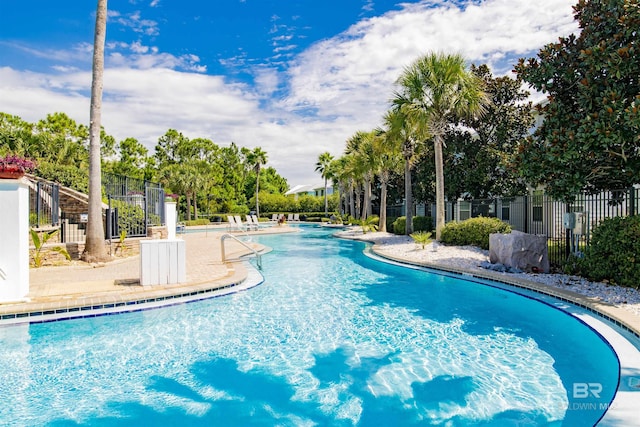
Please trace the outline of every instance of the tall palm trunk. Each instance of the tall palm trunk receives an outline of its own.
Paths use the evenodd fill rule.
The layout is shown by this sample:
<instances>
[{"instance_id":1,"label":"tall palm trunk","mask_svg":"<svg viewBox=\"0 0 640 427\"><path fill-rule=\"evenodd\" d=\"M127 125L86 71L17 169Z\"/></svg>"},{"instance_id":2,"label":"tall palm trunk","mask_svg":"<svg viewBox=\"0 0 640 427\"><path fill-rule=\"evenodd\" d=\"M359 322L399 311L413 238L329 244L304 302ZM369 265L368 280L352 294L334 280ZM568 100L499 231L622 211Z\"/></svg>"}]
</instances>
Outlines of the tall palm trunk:
<instances>
[{"instance_id":1,"label":"tall palm trunk","mask_svg":"<svg viewBox=\"0 0 640 427\"><path fill-rule=\"evenodd\" d=\"M186 193L186 197L187 215L187 221L191 221L191 193L192 192L188 191Z\"/></svg>"},{"instance_id":2,"label":"tall palm trunk","mask_svg":"<svg viewBox=\"0 0 640 427\"><path fill-rule=\"evenodd\" d=\"M101 106L103 87L104 61L104 50L106 35L107 7L107 0L98 0L97 7L94 43L91 95L90 118L89 165L88 221L86 231L86 240L83 258L86 262L103 261L109 259L105 246L105 238L102 211L101 166L101 157L100 153L101 143L100 137L101 125Z\"/></svg>"},{"instance_id":3,"label":"tall palm trunk","mask_svg":"<svg viewBox=\"0 0 640 427\"><path fill-rule=\"evenodd\" d=\"M328 204L327 185L327 178L325 178L324 183L324 207L325 217L328 213Z\"/></svg>"},{"instance_id":4,"label":"tall palm trunk","mask_svg":"<svg viewBox=\"0 0 640 427\"><path fill-rule=\"evenodd\" d=\"M362 192L360 183L357 183L355 189L355 208L357 213L363 212L361 210L362 203L361 202L361 194ZM355 217L353 218L357 218L357 214L353 216Z\"/></svg>"},{"instance_id":5,"label":"tall palm trunk","mask_svg":"<svg viewBox=\"0 0 640 427\"><path fill-rule=\"evenodd\" d=\"M434 144L436 176L436 240L440 242L442 229L445 224L445 212L444 189L443 157L443 152L442 148L443 144L443 139L441 134L436 134L434 137Z\"/></svg>"},{"instance_id":6,"label":"tall palm trunk","mask_svg":"<svg viewBox=\"0 0 640 427\"><path fill-rule=\"evenodd\" d=\"M410 235L413 231L413 205L412 190L411 167L409 158L405 158L405 169L404 173L405 177L405 203L406 213L405 211L406 219L405 234Z\"/></svg>"},{"instance_id":7,"label":"tall palm trunk","mask_svg":"<svg viewBox=\"0 0 640 427\"><path fill-rule=\"evenodd\" d=\"M260 169L260 165L259 162L256 166L256 195L255 193L256 201L256 215L259 219L259 189Z\"/></svg>"},{"instance_id":8,"label":"tall palm trunk","mask_svg":"<svg viewBox=\"0 0 640 427\"><path fill-rule=\"evenodd\" d=\"M380 176L381 187L380 198L380 208L379 223L378 230L382 232L386 232L386 220L387 216L386 212L387 208L387 185L389 178L389 172L383 171Z\"/></svg>"},{"instance_id":9,"label":"tall palm trunk","mask_svg":"<svg viewBox=\"0 0 640 427\"><path fill-rule=\"evenodd\" d=\"M370 172L365 175L363 186L364 191L363 198L363 203L361 217L363 220L371 216L372 211L371 204L371 184L372 178Z\"/></svg>"},{"instance_id":10,"label":"tall palm trunk","mask_svg":"<svg viewBox=\"0 0 640 427\"><path fill-rule=\"evenodd\" d=\"M356 218L355 197L355 188L354 183L352 179L350 179L349 186L349 213L351 217Z\"/></svg>"}]
</instances>

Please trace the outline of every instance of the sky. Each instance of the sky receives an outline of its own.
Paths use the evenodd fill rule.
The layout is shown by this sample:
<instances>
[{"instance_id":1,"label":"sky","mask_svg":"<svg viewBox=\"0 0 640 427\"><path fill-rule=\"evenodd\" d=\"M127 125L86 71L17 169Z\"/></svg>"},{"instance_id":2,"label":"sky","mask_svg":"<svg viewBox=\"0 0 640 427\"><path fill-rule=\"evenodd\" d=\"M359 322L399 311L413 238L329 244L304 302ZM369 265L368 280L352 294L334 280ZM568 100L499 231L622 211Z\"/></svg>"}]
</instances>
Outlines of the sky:
<instances>
[{"instance_id":1,"label":"sky","mask_svg":"<svg viewBox=\"0 0 640 427\"><path fill-rule=\"evenodd\" d=\"M411 0L400 3L388 0L109 0L106 41L102 124L106 132L120 141L128 137L135 137L152 152L158 140L168 129L176 129L189 138L208 138L220 146L261 147L267 154L267 164L288 180L289 186L323 183L315 167L320 154L327 151L337 158L343 154L346 140L360 130L368 131L382 125L382 118L397 87L394 83L405 67L424 54L431 52L461 53L470 64L488 64L495 76L509 75L518 58L535 57L541 47L579 30L571 9L576 0ZM15 115L29 122L37 122L52 113L63 112L81 124L88 125L96 0L31 0L27 2L0 0L0 112Z\"/></svg>"}]
</instances>

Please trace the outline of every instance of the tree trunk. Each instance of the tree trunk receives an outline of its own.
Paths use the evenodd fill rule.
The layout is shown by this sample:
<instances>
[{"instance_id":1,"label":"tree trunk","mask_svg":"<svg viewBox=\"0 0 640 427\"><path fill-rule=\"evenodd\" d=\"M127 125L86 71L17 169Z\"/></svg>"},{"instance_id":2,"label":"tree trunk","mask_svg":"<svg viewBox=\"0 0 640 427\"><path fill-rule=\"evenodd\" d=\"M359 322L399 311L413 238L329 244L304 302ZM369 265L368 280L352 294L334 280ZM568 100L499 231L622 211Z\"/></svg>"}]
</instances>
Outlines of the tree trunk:
<instances>
[{"instance_id":1,"label":"tree trunk","mask_svg":"<svg viewBox=\"0 0 640 427\"><path fill-rule=\"evenodd\" d=\"M355 190L353 182L351 180L350 185L350 197L349 201L350 215L351 217L356 218L355 201Z\"/></svg>"},{"instance_id":2,"label":"tree trunk","mask_svg":"<svg viewBox=\"0 0 640 427\"><path fill-rule=\"evenodd\" d=\"M197 197L197 193L194 193L193 203L194 207L194 219L197 220L198 220L198 208Z\"/></svg>"},{"instance_id":3,"label":"tree trunk","mask_svg":"<svg viewBox=\"0 0 640 427\"><path fill-rule=\"evenodd\" d=\"M440 242L442 229L445 224L445 213L444 190L443 154L442 147L443 144L442 135L435 135L434 140L435 163L436 185L436 240Z\"/></svg>"},{"instance_id":4,"label":"tree trunk","mask_svg":"<svg viewBox=\"0 0 640 427\"><path fill-rule=\"evenodd\" d=\"M362 212L361 207L362 203L361 202L361 188L359 183L358 183L355 189L355 205L356 213L353 217L357 219L360 212L361 213Z\"/></svg>"},{"instance_id":5,"label":"tree trunk","mask_svg":"<svg viewBox=\"0 0 640 427\"><path fill-rule=\"evenodd\" d=\"M107 7L107 0L98 0L97 7L94 43L91 95L90 118L89 165L88 219L86 231L86 242L82 258L87 262L104 261L109 259L105 246L105 236L102 212L101 163L101 156L100 152L101 144L101 106L103 87L104 61L104 50L106 35Z\"/></svg>"},{"instance_id":6,"label":"tree trunk","mask_svg":"<svg viewBox=\"0 0 640 427\"><path fill-rule=\"evenodd\" d=\"M256 196L255 194L256 200L256 215L259 219L259 185L260 169L260 165L258 164L256 168L257 173L256 180Z\"/></svg>"},{"instance_id":7,"label":"tree trunk","mask_svg":"<svg viewBox=\"0 0 640 427\"><path fill-rule=\"evenodd\" d=\"M409 158L405 158L405 208L406 210L405 215L406 219L405 234L410 235L413 231L413 210L412 189L411 170Z\"/></svg>"},{"instance_id":8,"label":"tree trunk","mask_svg":"<svg viewBox=\"0 0 640 427\"><path fill-rule=\"evenodd\" d=\"M327 216L328 212L328 205L327 186L327 178L325 178L324 187L324 204L325 216Z\"/></svg>"},{"instance_id":9,"label":"tree trunk","mask_svg":"<svg viewBox=\"0 0 640 427\"><path fill-rule=\"evenodd\" d=\"M382 232L387 232L386 226L386 222L387 214L386 216L387 198L387 189L388 173L384 173L380 180L381 182L380 212L379 219L379 225L378 229Z\"/></svg>"},{"instance_id":10,"label":"tree trunk","mask_svg":"<svg viewBox=\"0 0 640 427\"><path fill-rule=\"evenodd\" d=\"M191 219L191 194L192 193L188 192L186 194L186 198L187 216L187 221L190 221Z\"/></svg>"},{"instance_id":11,"label":"tree trunk","mask_svg":"<svg viewBox=\"0 0 640 427\"><path fill-rule=\"evenodd\" d=\"M361 215L361 219L364 220L370 216L371 194L371 189L370 178L367 176L364 181L363 186L363 202Z\"/></svg>"}]
</instances>

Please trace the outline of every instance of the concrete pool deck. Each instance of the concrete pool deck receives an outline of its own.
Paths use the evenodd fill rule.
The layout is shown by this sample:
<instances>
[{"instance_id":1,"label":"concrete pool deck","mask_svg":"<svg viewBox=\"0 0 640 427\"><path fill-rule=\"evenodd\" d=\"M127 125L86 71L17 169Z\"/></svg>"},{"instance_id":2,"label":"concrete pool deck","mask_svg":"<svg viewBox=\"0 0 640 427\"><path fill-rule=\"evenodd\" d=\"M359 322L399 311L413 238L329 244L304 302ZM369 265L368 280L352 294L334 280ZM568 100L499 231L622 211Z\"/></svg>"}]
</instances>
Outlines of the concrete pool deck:
<instances>
[{"instance_id":1,"label":"concrete pool deck","mask_svg":"<svg viewBox=\"0 0 640 427\"><path fill-rule=\"evenodd\" d=\"M186 241L186 283L168 285L140 286L140 255L115 260L107 263L88 264L79 262L71 265L34 268L30 268L30 291L25 300L9 303L0 303L0 325L55 320L148 308L209 297L239 289L248 276L248 271L243 262L239 262L240 257L251 254L249 250L232 239L225 240L226 263L222 261L221 238L226 232L237 237L268 234L297 232L296 228L285 226L263 227L256 231L240 232L229 232L225 226L213 226L206 228L200 228L198 233L185 233L178 236ZM265 249L261 245L250 243L253 248L259 251Z\"/></svg>"},{"instance_id":2,"label":"concrete pool deck","mask_svg":"<svg viewBox=\"0 0 640 427\"><path fill-rule=\"evenodd\" d=\"M252 287L260 283L262 278L243 262L239 258L251 252L233 239L225 240L226 263L221 260L221 236L228 232L225 226L211 226L198 233L186 233L178 236L186 241L186 260L187 282L175 285L140 286L140 259L139 255L102 264L90 265L83 263L57 267L46 267L30 270L30 292L26 301L0 304L0 325L33 322L39 322L100 315L158 307L221 295ZM557 306L571 312L570 306L562 307L564 303L574 304L600 316L591 316L581 313L572 313L604 336L616 351L621 362L621 381L614 401L599 426L640 426L640 350L604 322L602 317L633 333L637 342L640 335L640 317L621 308L572 292L548 286L521 278L509 279L502 275L488 271L482 273L415 262L381 253L380 247L374 246L372 251L387 259L469 277L492 280L525 290L530 290L557 301ZM297 227L262 227L259 231L230 233L238 237L264 234L297 232ZM249 243L260 252L266 248L255 243Z\"/></svg>"}]
</instances>

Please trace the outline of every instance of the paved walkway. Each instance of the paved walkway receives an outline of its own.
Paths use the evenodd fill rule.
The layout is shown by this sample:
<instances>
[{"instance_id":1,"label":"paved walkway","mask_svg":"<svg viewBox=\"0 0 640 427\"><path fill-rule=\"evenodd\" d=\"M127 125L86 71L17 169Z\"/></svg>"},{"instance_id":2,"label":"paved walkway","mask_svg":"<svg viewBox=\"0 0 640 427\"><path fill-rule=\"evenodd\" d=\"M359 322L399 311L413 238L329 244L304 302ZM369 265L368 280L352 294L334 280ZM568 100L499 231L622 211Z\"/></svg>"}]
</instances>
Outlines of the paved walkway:
<instances>
[{"instance_id":1,"label":"paved walkway","mask_svg":"<svg viewBox=\"0 0 640 427\"><path fill-rule=\"evenodd\" d=\"M49 320L56 318L76 317L82 311L101 313L112 311L122 311L122 306L133 304L160 303L165 299L188 296L194 293L206 293L241 283L247 278L247 271L242 262L237 262L241 256L251 255L251 251L230 237L224 241L226 262L222 261L221 237L227 233L239 237L248 235L296 232L295 228L284 226L264 227L257 231L229 233L225 226L212 226L197 233L188 232L178 236L186 241L186 283L167 285L140 286L140 255L98 264L75 263L68 266L30 268L30 291L25 301L0 304L0 324L27 321ZM260 251L266 249L255 243L250 243L255 250Z\"/></svg>"}]
</instances>

